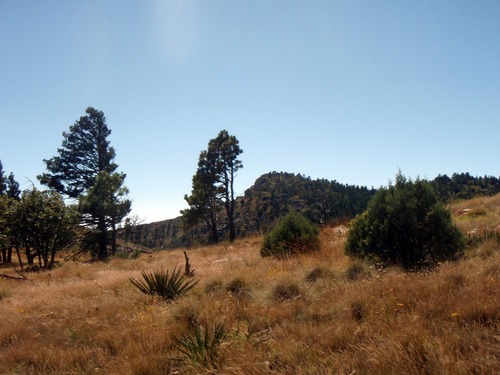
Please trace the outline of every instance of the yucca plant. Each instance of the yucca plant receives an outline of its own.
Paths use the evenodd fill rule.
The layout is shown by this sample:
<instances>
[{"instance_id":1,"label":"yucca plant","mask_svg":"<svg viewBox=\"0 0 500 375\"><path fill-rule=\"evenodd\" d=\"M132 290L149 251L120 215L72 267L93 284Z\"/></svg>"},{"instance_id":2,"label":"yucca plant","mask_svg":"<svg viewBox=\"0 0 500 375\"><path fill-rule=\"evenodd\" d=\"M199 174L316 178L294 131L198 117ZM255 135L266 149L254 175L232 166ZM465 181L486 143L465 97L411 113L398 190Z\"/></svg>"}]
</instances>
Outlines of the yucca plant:
<instances>
[{"instance_id":1,"label":"yucca plant","mask_svg":"<svg viewBox=\"0 0 500 375\"><path fill-rule=\"evenodd\" d=\"M193 364L207 368L217 367L218 352L221 344L228 334L224 324L216 323L211 331L202 325L195 327L191 333L182 335L178 338L176 338L176 343L174 347L187 357Z\"/></svg>"},{"instance_id":2,"label":"yucca plant","mask_svg":"<svg viewBox=\"0 0 500 375\"><path fill-rule=\"evenodd\" d=\"M142 281L135 278L130 278L131 283L143 293L153 296L158 296L168 301L172 301L182 296L192 289L197 284L199 280L189 278L182 274L180 268L175 267L172 273L162 270L153 271L149 273L145 271L142 272Z\"/></svg>"}]
</instances>

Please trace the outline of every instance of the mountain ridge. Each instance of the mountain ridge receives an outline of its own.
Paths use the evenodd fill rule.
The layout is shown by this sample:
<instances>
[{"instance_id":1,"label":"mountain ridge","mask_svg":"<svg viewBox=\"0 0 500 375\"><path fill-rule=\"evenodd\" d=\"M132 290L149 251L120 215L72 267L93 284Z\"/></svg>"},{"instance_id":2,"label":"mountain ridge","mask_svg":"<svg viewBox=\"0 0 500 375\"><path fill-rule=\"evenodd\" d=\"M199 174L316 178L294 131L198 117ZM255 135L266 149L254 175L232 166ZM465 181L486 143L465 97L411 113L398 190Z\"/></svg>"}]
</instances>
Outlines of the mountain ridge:
<instances>
[{"instance_id":1,"label":"mountain ridge","mask_svg":"<svg viewBox=\"0 0 500 375\"><path fill-rule=\"evenodd\" d=\"M264 233L276 223L278 219L292 209L300 212L313 222L320 225L335 221L347 221L366 209L369 201L378 189L355 185L341 184L335 180L319 179L312 179L301 174L272 171L264 174L257 178L252 186L245 190L244 194L236 199L235 219L237 236L245 236ZM126 242L157 249L171 249L209 243L210 231L202 223L187 229L183 224L183 217L179 217L150 223L124 227L120 232L119 237ZM439 198L445 202L455 199L467 199L482 195L492 195L500 192L500 179L490 176L474 177L467 173L454 173L451 177L440 175L430 182ZM219 230L222 239L226 238L226 228L222 226Z\"/></svg>"}]
</instances>

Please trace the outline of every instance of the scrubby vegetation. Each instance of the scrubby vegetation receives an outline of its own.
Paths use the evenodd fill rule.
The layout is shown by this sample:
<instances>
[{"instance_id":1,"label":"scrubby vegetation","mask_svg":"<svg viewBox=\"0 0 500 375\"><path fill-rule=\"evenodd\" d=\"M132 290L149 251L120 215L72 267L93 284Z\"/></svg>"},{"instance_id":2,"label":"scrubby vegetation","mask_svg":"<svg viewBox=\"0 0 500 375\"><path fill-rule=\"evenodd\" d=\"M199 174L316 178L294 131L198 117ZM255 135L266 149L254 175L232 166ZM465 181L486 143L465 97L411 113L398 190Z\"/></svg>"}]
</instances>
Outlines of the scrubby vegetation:
<instances>
[{"instance_id":1,"label":"scrubby vegetation","mask_svg":"<svg viewBox=\"0 0 500 375\"><path fill-rule=\"evenodd\" d=\"M406 270L411 270L431 267L441 261L456 259L457 255L463 250L464 241L463 236L452 222L450 213L438 199L427 181L417 179L416 181L408 180L399 172L395 184L379 190L370 203L366 212L356 218L353 222L346 243L346 250L349 255L360 257L367 257L377 261L401 266Z\"/></svg>"},{"instance_id":2,"label":"scrubby vegetation","mask_svg":"<svg viewBox=\"0 0 500 375\"><path fill-rule=\"evenodd\" d=\"M301 253L305 253L318 250L320 246L319 237L319 228L313 224L301 214L294 211L292 211L283 217L273 229L265 234L261 250L261 255L265 257L270 256L277 258L284 258Z\"/></svg>"},{"instance_id":3,"label":"scrubby vegetation","mask_svg":"<svg viewBox=\"0 0 500 375\"><path fill-rule=\"evenodd\" d=\"M269 230L291 209L300 212L314 223L320 225L334 221L353 218L366 210L368 203L379 188L349 185L325 179L312 179L303 175L283 172L271 172L262 175L245 191L244 195L236 198L235 215L235 230L238 237L261 234ZM120 233L121 239L152 248L171 248L198 245L212 237L212 233L202 224L186 230L180 218L153 223L133 226ZM469 199L479 196L489 196L500 193L500 180L493 176L475 177L467 173L454 173L451 177L440 175L429 182L440 200L446 203L460 199ZM223 239L227 234L227 226L218 232Z\"/></svg>"},{"instance_id":4,"label":"scrubby vegetation","mask_svg":"<svg viewBox=\"0 0 500 375\"><path fill-rule=\"evenodd\" d=\"M260 257L261 236L238 239L229 246L220 244L188 251L199 282L189 293L172 303L166 303L138 292L129 281L130 277L140 278L142 269L148 272L170 265L184 265L183 250L145 254L135 259L114 258L105 263L66 262L51 271L29 275L29 281L0 278L0 373L19 374L105 373L110 374L195 374L205 373L236 374L491 374L500 373L500 348L498 338L500 326L500 244L497 237L480 235L495 230L500 224L500 195L455 203L450 208L455 223L462 232L479 237L468 246L462 259L451 263L445 262L431 272L403 272L397 268L352 260L344 255L345 227L325 225L320 232L321 250L280 260ZM3 274L16 275L13 271L2 269Z\"/></svg>"}]
</instances>

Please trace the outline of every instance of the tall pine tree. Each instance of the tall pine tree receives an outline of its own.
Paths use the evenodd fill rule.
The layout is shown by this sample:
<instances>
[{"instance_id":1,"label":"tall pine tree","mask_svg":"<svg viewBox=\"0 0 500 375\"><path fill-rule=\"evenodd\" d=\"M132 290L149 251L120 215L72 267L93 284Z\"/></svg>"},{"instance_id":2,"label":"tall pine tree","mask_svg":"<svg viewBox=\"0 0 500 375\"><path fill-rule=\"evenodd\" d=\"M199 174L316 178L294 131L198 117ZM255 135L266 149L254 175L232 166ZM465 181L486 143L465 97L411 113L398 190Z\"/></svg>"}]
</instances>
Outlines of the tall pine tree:
<instances>
[{"instance_id":1,"label":"tall pine tree","mask_svg":"<svg viewBox=\"0 0 500 375\"><path fill-rule=\"evenodd\" d=\"M68 132L63 132L62 148L57 149L59 155L45 161L48 172L38 176L39 182L71 198L76 198L94 185L99 172L104 171L112 173L119 167L113 161L115 154L114 148L109 146L108 136L112 133L106 124L104 113L88 106L85 117L84 115L70 127Z\"/></svg>"},{"instance_id":2,"label":"tall pine tree","mask_svg":"<svg viewBox=\"0 0 500 375\"><path fill-rule=\"evenodd\" d=\"M88 194L90 189L95 187L100 174L105 173L109 176L113 176L118 166L114 161L116 151L109 144L108 137L112 131L107 127L104 113L89 106L86 111L86 115L81 117L70 127L69 132L63 132L63 138L62 147L58 149L58 155L44 161L48 172L38 176L39 182L71 198L77 198L84 194ZM97 209L83 212L92 216L92 223L99 230L98 243L98 259L104 259L108 257L107 242L109 228L106 217L101 211ZM101 199L100 206L110 204L108 194L93 194L95 199ZM115 176L115 180L123 184L125 174L118 174L119 178ZM121 186L114 190L120 190Z\"/></svg>"},{"instance_id":3,"label":"tall pine tree","mask_svg":"<svg viewBox=\"0 0 500 375\"><path fill-rule=\"evenodd\" d=\"M192 194L184 197L190 208L181 212L188 224L193 224L203 219L210 228L214 240L218 241L218 220L217 216L222 208L225 212L229 229L229 238L232 242L236 236L234 219L235 203L234 182L237 172L244 164L237 158L243 151L239 146L239 141L226 130L222 130L217 137L209 141L208 149L200 153L197 171L193 178Z\"/></svg>"}]
</instances>

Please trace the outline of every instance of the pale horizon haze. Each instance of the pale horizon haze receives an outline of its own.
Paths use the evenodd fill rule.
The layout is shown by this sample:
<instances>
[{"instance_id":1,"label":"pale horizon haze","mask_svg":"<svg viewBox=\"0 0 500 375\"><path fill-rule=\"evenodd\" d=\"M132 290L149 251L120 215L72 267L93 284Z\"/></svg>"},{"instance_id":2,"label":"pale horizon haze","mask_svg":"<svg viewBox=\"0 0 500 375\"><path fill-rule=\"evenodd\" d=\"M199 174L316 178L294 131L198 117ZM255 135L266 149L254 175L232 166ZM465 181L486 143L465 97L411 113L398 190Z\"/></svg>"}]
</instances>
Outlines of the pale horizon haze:
<instances>
[{"instance_id":1,"label":"pale horizon haze","mask_svg":"<svg viewBox=\"0 0 500 375\"><path fill-rule=\"evenodd\" d=\"M7 174L13 172L22 189L39 186L36 176L46 171L43 160L56 156L63 139L62 135L90 106L103 111L112 132L109 141L116 150L118 170L128 174L124 184L129 188L134 214L150 222L177 217L186 206L183 196L190 193L200 151L224 128L241 142L243 166L237 175L236 193L241 196L261 174L276 170L377 188L394 179L399 167L406 176L434 179L437 175L469 172L472 176L500 175L498 148L500 125L500 1L427 0L413 1L297 1L161 0L151 1L56 1L0 0L0 159Z\"/></svg>"}]
</instances>

